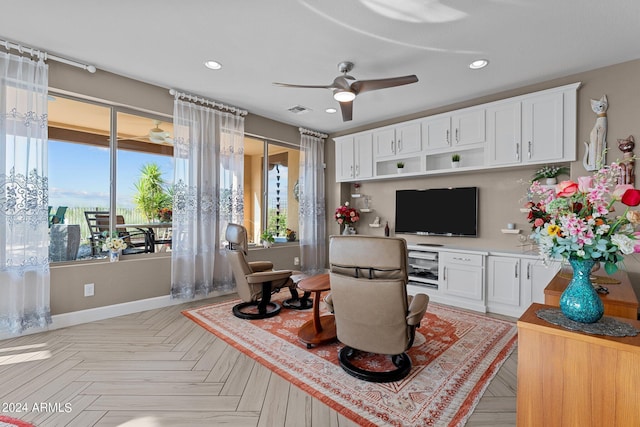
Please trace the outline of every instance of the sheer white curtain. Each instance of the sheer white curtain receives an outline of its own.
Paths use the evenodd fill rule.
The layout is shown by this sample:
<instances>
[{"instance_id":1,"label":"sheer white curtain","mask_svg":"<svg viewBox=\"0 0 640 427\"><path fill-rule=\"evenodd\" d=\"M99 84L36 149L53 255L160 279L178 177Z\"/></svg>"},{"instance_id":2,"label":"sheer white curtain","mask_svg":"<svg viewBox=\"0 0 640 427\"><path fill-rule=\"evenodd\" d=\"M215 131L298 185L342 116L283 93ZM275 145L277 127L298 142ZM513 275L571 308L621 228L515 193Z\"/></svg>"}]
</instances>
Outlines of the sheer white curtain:
<instances>
[{"instance_id":1,"label":"sheer white curtain","mask_svg":"<svg viewBox=\"0 0 640 427\"><path fill-rule=\"evenodd\" d=\"M324 151L324 139L301 128L301 144L299 191L299 206L301 269L305 274L312 275L323 273L326 266L326 229L325 196Z\"/></svg>"},{"instance_id":2,"label":"sheer white curtain","mask_svg":"<svg viewBox=\"0 0 640 427\"><path fill-rule=\"evenodd\" d=\"M220 294L233 292L234 287L231 269L226 259L225 248L221 245L228 222L242 223L243 217L244 118L240 115L223 112L176 98L174 105L174 185L172 267L171 298L190 298L207 295L211 293Z\"/></svg>"},{"instance_id":3,"label":"sheer white curtain","mask_svg":"<svg viewBox=\"0 0 640 427\"><path fill-rule=\"evenodd\" d=\"M0 54L0 333L18 334L29 328L46 326L51 323L50 310L50 280L48 254L49 241L47 208L48 204L47 107L48 67L41 59L37 61L5 53Z\"/></svg>"}]
</instances>

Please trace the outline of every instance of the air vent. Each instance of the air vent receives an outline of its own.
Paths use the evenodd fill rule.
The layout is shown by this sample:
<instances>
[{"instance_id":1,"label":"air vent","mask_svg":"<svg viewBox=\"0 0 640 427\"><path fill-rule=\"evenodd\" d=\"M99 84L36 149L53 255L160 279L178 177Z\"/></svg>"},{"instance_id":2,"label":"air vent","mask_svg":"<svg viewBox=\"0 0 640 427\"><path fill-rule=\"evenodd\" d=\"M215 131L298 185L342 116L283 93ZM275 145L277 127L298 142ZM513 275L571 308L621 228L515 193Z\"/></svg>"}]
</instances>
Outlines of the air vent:
<instances>
[{"instance_id":1,"label":"air vent","mask_svg":"<svg viewBox=\"0 0 640 427\"><path fill-rule=\"evenodd\" d=\"M311 111L310 109L300 105L296 105L288 109L291 113L298 114L303 114L308 112Z\"/></svg>"}]
</instances>

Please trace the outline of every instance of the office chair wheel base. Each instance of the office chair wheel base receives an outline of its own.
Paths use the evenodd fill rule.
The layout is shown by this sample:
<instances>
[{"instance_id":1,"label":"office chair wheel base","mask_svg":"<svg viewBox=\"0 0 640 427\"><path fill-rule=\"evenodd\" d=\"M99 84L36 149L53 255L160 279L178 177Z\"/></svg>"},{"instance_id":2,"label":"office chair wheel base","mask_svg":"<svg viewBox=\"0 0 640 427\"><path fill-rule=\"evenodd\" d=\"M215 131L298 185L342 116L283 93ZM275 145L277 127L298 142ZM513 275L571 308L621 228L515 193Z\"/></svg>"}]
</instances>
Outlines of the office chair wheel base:
<instances>
[{"instance_id":1,"label":"office chair wheel base","mask_svg":"<svg viewBox=\"0 0 640 427\"><path fill-rule=\"evenodd\" d=\"M233 314L237 317L243 319L253 320L269 318L277 315L280 311L281 307L278 303L270 302L267 304L266 309L261 311L259 307L259 300L254 302L243 302L236 305L232 308Z\"/></svg>"},{"instance_id":2,"label":"office chair wheel base","mask_svg":"<svg viewBox=\"0 0 640 427\"><path fill-rule=\"evenodd\" d=\"M370 382L391 382L398 381L404 378L410 373L411 367L411 361L409 357L406 353L391 356L391 359L396 369L389 371L371 371L365 370L354 365L350 359L359 351L345 345L339 352L339 362L341 367L350 375L362 380Z\"/></svg>"}]
</instances>

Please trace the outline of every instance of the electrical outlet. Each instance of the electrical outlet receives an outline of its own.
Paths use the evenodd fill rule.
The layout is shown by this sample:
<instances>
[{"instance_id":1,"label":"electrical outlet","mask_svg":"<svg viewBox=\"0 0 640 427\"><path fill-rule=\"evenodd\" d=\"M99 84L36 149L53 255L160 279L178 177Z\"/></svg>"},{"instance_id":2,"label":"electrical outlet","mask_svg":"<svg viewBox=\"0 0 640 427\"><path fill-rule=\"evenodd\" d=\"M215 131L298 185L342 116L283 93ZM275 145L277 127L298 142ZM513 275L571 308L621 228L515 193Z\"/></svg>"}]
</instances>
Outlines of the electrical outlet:
<instances>
[{"instance_id":1,"label":"electrical outlet","mask_svg":"<svg viewBox=\"0 0 640 427\"><path fill-rule=\"evenodd\" d=\"M294 257L294 265L296 266L300 265L300 261L299 257Z\"/></svg>"},{"instance_id":2,"label":"electrical outlet","mask_svg":"<svg viewBox=\"0 0 640 427\"><path fill-rule=\"evenodd\" d=\"M86 297L90 296L94 296L94 283L84 284L84 296Z\"/></svg>"}]
</instances>

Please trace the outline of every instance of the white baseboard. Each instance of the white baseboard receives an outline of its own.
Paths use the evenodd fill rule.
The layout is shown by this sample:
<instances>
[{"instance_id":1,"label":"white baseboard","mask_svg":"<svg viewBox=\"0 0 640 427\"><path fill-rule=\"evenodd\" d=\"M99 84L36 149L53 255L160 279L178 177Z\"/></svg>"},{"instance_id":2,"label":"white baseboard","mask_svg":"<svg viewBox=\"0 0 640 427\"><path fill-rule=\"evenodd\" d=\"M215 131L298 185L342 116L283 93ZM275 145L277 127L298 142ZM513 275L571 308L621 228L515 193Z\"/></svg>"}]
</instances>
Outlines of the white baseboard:
<instances>
[{"instance_id":1,"label":"white baseboard","mask_svg":"<svg viewBox=\"0 0 640 427\"><path fill-rule=\"evenodd\" d=\"M59 329L76 325L120 316L139 312L181 304L196 300L210 298L211 295L191 300L172 299L169 295L128 302L67 313L52 316L52 322L48 328L35 328L29 329L20 335L13 335L6 333L0 333L0 340L1 340Z\"/></svg>"}]
</instances>

